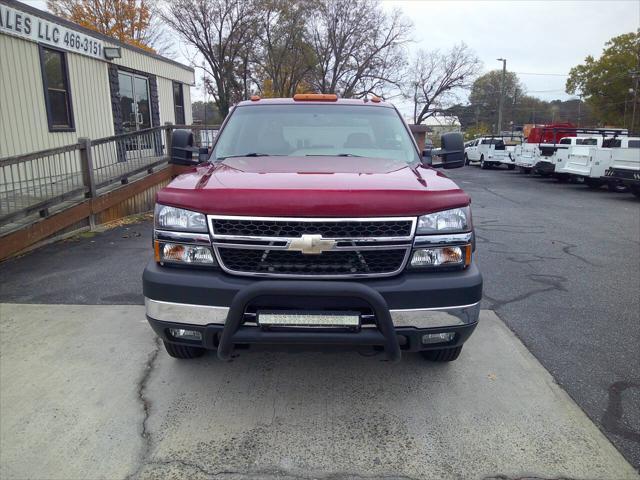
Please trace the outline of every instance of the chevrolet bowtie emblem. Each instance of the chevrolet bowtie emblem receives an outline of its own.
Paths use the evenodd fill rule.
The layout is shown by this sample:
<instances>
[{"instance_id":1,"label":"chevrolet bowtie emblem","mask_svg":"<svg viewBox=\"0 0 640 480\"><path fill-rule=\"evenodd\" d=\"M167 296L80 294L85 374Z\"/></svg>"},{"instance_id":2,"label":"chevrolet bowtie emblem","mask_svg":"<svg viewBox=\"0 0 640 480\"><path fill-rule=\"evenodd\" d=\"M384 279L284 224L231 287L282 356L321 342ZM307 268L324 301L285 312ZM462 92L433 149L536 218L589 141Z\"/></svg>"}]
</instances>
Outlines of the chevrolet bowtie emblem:
<instances>
[{"instance_id":1,"label":"chevrolet bowtie emblem","mask_svg":"<svg viewBox=\"0 0 640 480\"><path fill-rule=\"evenodd\" d=\"M298 238L291 240L288 247L288 250L299 251L305 254L321 254L322 252L332 250L335 244L335 240L323 239L321 234L305 234Z\"/></svg>"}]
</instances>

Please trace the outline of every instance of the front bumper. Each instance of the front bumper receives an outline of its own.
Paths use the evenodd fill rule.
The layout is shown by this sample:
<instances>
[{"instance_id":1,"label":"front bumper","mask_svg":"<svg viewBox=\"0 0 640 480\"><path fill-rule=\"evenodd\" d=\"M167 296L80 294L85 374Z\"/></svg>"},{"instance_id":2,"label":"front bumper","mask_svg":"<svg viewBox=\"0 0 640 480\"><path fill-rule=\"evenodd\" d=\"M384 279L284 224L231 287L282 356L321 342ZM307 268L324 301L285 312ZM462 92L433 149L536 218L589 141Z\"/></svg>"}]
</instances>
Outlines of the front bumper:
<instances>
[{"instance_id":1,"label":"front bumper","mask_svg":"<svg viewBox=\"0 0 640 480\"><path fill-rule=\"evenodd\" d=\"M191 341L173 338L168 330L172 328L195 330L201 333L202 339L198 346L218 350L218 357L229 359L234 344L265 343L376 345L383 346L390 360L399 360L401 349L412 351L453 347L463 343L475 328L478 320L482 290L482 277L474 263L464 271L407 273L394 277L343 281L325 280L259 280L249 277L232 276L219 271L160 267L152 261L144 271L143 281L147 318L158 335L165 341L193 345ZM254 314L260 309L298 310L340 310L359 311L363 319L362 324L357 331L344 332L334 329L306 329L298 327L266 331L258 326ZM446 332L455 333L455 339L444 344L423 344L422 335Z\"/></svg>"},{"instance_id":2,"label":"front bumper","mask_svg":"<svg viewBox=\"0 0 640 480\"><path fill-rule=\"evenodd\" d=\"M629 187L636 186L640 186L640 171L636 170L616 168L612 168L607 170L602 178L603 179L609 182L620 182Z\"/></svg>"}]
</instances>

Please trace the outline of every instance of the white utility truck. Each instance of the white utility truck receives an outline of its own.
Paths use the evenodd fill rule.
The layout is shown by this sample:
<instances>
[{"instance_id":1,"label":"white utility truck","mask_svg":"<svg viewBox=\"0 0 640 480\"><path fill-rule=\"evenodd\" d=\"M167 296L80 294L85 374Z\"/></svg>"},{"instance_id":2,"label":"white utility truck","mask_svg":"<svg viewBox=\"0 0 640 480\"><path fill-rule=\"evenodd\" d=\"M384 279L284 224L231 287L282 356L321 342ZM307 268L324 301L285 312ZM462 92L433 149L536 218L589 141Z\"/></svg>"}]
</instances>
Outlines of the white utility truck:
<instances>
[{"instance_id":1,"label":"white utility truck","mask_svg":"<svg viewBox=\"0 0 640 480\"><path fill-rule=\"evenodd\" d=\"M562 182L567 181L576 176L588 165L592 149L602 147L605 141L610 139L600 136L591 136L585 137L579 136L577 137L566 137L561 139L559 143L563 148L557 150L551 159L555 165L555 175L558 180ZM597 186L602 186L602 182Z\"/></svg>"},{"instance_id":2,"label":"white utility truck","mask_svg":"<svg viewBox=\"0 0 640 480\"><path fill-rule=\"evenodd\" d=\"M629 188L636 197L640 198L640 137L628 137L621 139L621 148L612 149L612 157L610 161L610 167L605 171L604 178L608 183L615 182L620 182Z\"/></svg>"},{"instance_id":3,"label":"white utility truck","mask_svg":"<svg viewBox=\"0 0 640 480\"><path fill-rule=\"evenodd\" d=\"M529 128L525 128L524 143L515 147L513 155L515 165L519 167L522 172L529 173L533 171L544 175L551 174L543 169L537 169L536 167L539 162L546 162L547 158L557 151L557 144L562 137L573 135L563 132L567 129L572 129L576 127L569 123L559 123L549 125L534 125ZM542 163L541 167L547 166Z\"/></svg>"},{"instance_id":4,"label":"white utility truck","mask_svg":"<svg viewBox=\"0 0 640 480\"><path fill-rule=\"evenodd\" d=\"M487 169L495 165L506 164L510 170L515 168L515 164L510 161L509 153L506 149L506 145L502 137L481 137L471 142L470 146L465 148L465 164L469 165L474 163L478 163L482 169Z\"/></svg>"}]
</instances>

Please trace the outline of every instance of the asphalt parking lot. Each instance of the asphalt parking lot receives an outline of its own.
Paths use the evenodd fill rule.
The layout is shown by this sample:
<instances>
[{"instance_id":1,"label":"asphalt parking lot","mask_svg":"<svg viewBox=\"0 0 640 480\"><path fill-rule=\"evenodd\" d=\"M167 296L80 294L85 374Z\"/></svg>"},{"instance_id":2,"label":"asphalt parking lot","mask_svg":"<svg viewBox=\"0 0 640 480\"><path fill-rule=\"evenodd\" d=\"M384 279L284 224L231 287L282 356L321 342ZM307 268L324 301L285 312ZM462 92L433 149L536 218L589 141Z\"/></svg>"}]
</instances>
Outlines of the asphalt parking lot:
<instances>
[{"instance_id":1,"label":"asphalt parking lot","mask_svg":"<svg viewBox=\"0 0 640 480\"><path fill-rule=\"evenodd\" d=\"M486 280L483 322L458 361L448 366L429 365L410 355L394 367L356 354L251 352L228 364L219 364L211 355L194 362L176 362L159 349L143 319L140 273L151 254L149 221L54 244L0 265L1 297L2 306L0 473L9 478L106 478L174 476L248 478L360 478L493 478L533 476L547 478L633 478L634 472L602 436L601 431L637 470L640 466L640 255L640 203L631 195L589 190L581 185L566 185L505 170L487 171L469 167L449 172L471 196L478 239L478 259Z\"/></svg>"}]
</instances>

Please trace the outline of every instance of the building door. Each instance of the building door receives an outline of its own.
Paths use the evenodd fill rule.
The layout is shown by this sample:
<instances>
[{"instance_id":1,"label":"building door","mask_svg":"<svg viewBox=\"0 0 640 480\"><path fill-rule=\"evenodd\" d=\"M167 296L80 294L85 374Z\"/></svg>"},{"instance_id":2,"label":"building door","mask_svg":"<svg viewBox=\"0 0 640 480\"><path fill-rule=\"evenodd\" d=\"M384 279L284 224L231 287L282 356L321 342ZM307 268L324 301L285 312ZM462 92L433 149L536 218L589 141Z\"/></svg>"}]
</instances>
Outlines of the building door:
<instances>
[{"instance_id":1,"label":"building door","mask_svg":"<svg viewBox=\"0 0 640 480\"><path fill-rule=\"evenodd\" d=\"M124 133L129 133L151 128L151 115L150 100L148 78L130 73L119 71L119 88L122 122ZM127 159L134 157L150 156L156 140L156 131L138 136L132 136L128 138L125 143L125 148L127 152Z\"/></svg>"},{"instance_id":2,"label":"building door","mask_svg":"<svg viewBox=\"0 0 640 480\"><path fill-rule=\"evenodd\" d=\"M119 72L119 86L120 100L124 132L126 133L151 127L151 119L148 78L125 72Z\"/></svg>"}]
</instances>

